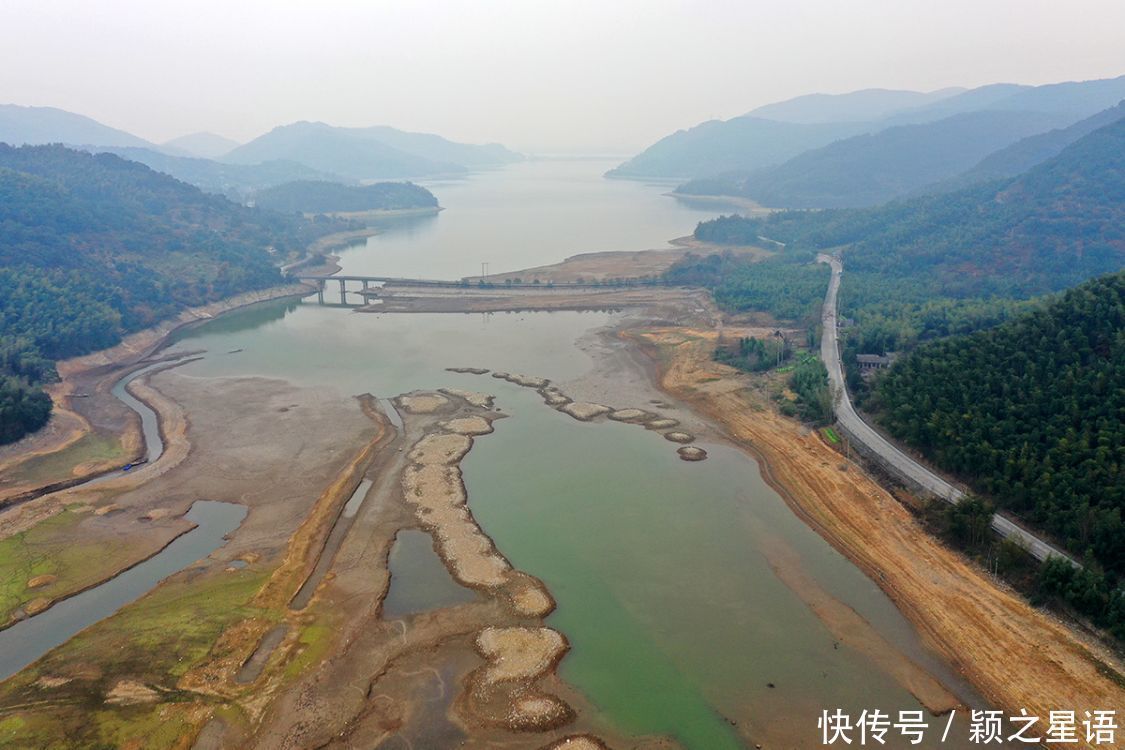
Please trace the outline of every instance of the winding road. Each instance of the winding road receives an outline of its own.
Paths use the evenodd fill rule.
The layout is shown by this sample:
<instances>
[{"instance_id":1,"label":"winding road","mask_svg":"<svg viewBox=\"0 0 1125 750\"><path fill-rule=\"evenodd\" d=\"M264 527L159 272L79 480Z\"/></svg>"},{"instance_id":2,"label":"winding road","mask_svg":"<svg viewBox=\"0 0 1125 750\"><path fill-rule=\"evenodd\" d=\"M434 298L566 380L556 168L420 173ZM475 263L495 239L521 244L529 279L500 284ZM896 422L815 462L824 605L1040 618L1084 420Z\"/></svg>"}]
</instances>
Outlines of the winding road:
<instances>
[{"instance_id":1,"label":"winding road","mask_svg":"<svg viewBox=\"0 0 1125 750\"><path fill-rule=\"evenodd\" d=\"M832 270L831 277L822 311L821 357L827 368L834 409L837 421L855 440L877 455L891 468L903 477L949 503L956 504L965 497L965 493L957 487L903 452L867 423L856 411L847 392L837 338L837 296L844 265L838 257L821 254L817 261L829 264ZM998 513L992 517L991 526L1001 537L1014 539L1029 551L1032 556L1041 561L1053 556L1062 557L1078 565L1069 555L1018 525L1010 519Z\"/></svg>"}]
</instances>

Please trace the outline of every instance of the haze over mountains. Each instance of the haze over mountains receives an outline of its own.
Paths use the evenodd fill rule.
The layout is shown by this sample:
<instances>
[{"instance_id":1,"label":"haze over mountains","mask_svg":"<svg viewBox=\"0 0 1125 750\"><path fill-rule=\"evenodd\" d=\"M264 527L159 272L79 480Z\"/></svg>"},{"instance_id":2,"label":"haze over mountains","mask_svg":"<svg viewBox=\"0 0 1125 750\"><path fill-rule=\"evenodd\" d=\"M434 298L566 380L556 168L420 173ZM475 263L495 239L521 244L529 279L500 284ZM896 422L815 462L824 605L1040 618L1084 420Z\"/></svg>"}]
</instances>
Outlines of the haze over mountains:
<instances>
[{"instance_id":1,"label":"haze over mountains","mask_svg":"<svg viewBox=\"0 0 1125 750\"><path fill-rule=\"evenodd\" d=\"M240 145L237 141L209 132L198 132L176 138L164 143L165 147L197 157L211 159L219 158Z\"/></svg>"},{"instance_id":2,"label":"haze over mountains","mask_svg":"<svg viewBox=\"0 0 1125 750\"><path fill-rule=\"evenodd\" d=\"M410 133L387 127L357 128L334 127L323 123L300 122L277 128L227 154L224 159L234 163L251 164L278 159L296 161L314 168L356 180L378 178L403 178L462 173L472 168L497 166L519 160L520 156L497 145L478 146L455 143L435 135Z\"/></svg>"},{"instance_id":3,"label":"haze over mountains","mask_svg":"<svg viewBox=\"0 0 1125 750\"><path fill-rule=\"evenodd\" d=\"M1068 126L1115 106L1125 98L1125 78L1034 86L995 84L965 91L950 89L929 93L869 90L840 95L812 95L762 107L733 120L708 122L665 138L610 172L610 176L646 179L694 178L680 189L694 195L731 195L748 198L771 207L835 207L868 206L920 191L971 170L986 157L1025 138ZM1085 132L1078 129L1074 137L1052 136L1062 147ZM1059 149L1045 148L1048 156Z\"/></svg>"},{"instance_id":4,"label":"haze over mountains","mask_svg":"<svg viewBox=\"0 0 1125 750\"><path fill-rule=\"evenodd\" d=\"M1125 265L1125 119L1119 119L1080 138L1053 157L1015 178L972 186L957 191L893 202L874 208L815 211L782 211L763 218L724 217L699 225L696 238L722 244L760 244L762 236L784 243L788 254L828 251L846 246L848 280L841 293L841 306L849 315L866 306L891 302L914 304L937 298L1026 298L1065 289L1098 275L1117 271Z\"/></svg>"},{"instance_id":5,"label":"haze over mountains","mask_svg":"<svg viewBox=\"0 0 1125 750\"><path fill-rule=\"evenodd\" d=\"M257 190L299 180L350 182L383 179L413 179L500 166L524 158L498 144L477 145L457 143L433 134L407 132L386 126L343 128L320 123L301 122L279 127L243 145L210 133L194 133L159 145L83 116L49 107L0 106L0 141L15 145L61 143L94 152L109 151L207 190L243 199Z\"/></svg>"}]
</instances>

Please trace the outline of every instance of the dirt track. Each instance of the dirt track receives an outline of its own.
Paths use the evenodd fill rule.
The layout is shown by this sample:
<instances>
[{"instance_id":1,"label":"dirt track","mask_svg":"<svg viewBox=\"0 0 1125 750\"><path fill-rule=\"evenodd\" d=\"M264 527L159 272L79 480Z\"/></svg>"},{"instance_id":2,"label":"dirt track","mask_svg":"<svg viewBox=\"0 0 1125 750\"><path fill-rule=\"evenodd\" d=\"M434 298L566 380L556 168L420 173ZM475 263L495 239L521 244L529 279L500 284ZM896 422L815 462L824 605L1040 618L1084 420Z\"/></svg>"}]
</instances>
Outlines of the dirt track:
<instances>
[{"instance_id":1,"label":"dirt track","mask_svg":"<svg viewBox=\"0 0 1125 750\"><path fill-rule=\"evenodd\" d=\"M659 365L661 387L726 427L732 438L761 457L764 474L800 516L877 581L932 645L940 651L995 705L1015 714L1022 708L1041 716L1058 709L1120 708L1125 705L1123 682L1106 673L1122 669L1111 656L1000 586L928 534L898 501L855 467L842 472L840 456L795 421L780 416L764 398L748 386L748 377L709 359L715 332L663 327L635 333Z\"/></svg>"}]
</instances>

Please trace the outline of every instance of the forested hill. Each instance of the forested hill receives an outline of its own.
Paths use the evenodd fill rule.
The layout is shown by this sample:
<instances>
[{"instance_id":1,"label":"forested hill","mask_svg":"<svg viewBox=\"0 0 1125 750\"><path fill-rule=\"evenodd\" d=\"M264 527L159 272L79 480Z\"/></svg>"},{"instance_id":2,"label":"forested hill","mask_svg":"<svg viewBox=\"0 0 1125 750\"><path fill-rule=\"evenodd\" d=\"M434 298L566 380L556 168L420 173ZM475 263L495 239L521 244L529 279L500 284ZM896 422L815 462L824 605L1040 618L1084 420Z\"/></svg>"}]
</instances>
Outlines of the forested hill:
<instances>
[{"instance_id":1,"label":"forested hill","mask_svg":"<svg viewBox=\"0 0 1125 750\"><path fill-rule=\"evenodd\" d=\"M384 182L361 186L351 186L333 182L308 180L291 182L258 191L254 197L256 205L268 209L288 213L310 213L361 212L375 210L394 210L438 207L438 200L429 190L409 182Z\"/></svg>"},{"instance_id":2,"label":"forested hill","mask_svg":"<svg viewBox=\"0 0 1125 750\"><path fill-rule=\"evenodd\" d=\"M870 209L780 212L761 219L726 217L698 225L695 235L697 239L722 243L759 244L761 236L785 243L789 252L843 248L847 275L840 294L845 311L880 302L919 303L937 297L969 298L997 296L1023 298L1067 288L1092 277L1125 267L1125 118L1088 134L1049 160L1019 177L942 195L905 200Z\"/></svg>"},{"instance_id":3,"label":"forested hill","mask_svg":"<svg viewBox=\"0 0 1125 750\"><path fill-rule=\"evenodd\" d=\"M940 466L963 477L1003 505L1051 532L1080 557L1090 552L1113 577L1125 574L1125 403L1125 271L1082 284L1042 307L990 330L934 342L901 359L881 381L877 390L880 419L894 434L924 452Z\"/></svg>"},{"instance_id":4,"label":"forested hill","mask_svg":"<svg viewBox=\"0 0 1125 750\"><path fill-rule=\"evenodd\" d=\"M889 127L877 133L853 136L800 154L783 163L744 175L700 180L676 188L680 193L715 193L745 196L764 206L795 208L834 208L874 206L918 191L928 185L953 177L973 167L986 156L1021 139L1067 123L1066 119L1057 114L1029 112L986 111L960 114L934 122Z\"/></svg>"},{"instance_id":5,"label":"forested hill","mask_svg":"<svg viewBox=\"0 0 1125 750\"><path fill-rule=\"evenodd\" d=\"M312 236L331 227L236 204L110 154L94 155L57 146L11 147L0 143L0 442L7 442L41 425L46 418L45 403L33 386L53 376L53 360L112 346L127 332L137 330L183 309L251 289L272 286L281 279L274 260L301 249Z\"/></svg>"}]
</instances>

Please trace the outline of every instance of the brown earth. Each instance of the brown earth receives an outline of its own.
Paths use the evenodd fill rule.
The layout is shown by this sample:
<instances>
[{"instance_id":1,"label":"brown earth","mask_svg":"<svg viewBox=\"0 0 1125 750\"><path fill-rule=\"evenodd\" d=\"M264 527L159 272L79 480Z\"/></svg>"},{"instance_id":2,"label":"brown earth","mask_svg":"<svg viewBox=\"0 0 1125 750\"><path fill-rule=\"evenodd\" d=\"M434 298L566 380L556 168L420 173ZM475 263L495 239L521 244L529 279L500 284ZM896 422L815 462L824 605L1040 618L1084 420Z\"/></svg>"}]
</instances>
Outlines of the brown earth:
<instances>
[{"instance_id":1,"label":"brown earth","mask_svg":"<svg viewBox=\"0 0 1125 750\"><path fill-rule=\"evenodd\" d=\"M778 413L748 377L711 359L716 332L683 328L653 328L629 333L657 363L660 386L726 428L731 438L759 457L764 475L801 517L877 582L920 631L931 647L944 655L994 705L1014 714L1026 708L1033 716L1064 708L1122 707L1125 703L1121 666L1112 656L993 581L980 570L930 536L896 499L856 467L840 471L841 458L814 433Z\"/></svg>"},{"instance_id":2,"label":"brown earth","mask_svg":"<svg viewBox=\"0 0 1125 750\"><path fill-rule=\"evenodd\" d=\"M709 296L700 291L680 288L650 287L589 289L546 288L541 290L523 288L508 290L502 289L447 288L437 289L387 284L379 293L378 302L358 308L357 312L372 313L445 312L449 313L486 312L617 310L624 308L648 308L674 310L677 318L684 307L697 310L702 317L710 307Z\"/></svg>"},{"instance_id":3,"label":"brown earth","mask_svg":"<svg viewBox=\"0 0 1125 750\"><path fill-rule=\"evenodd\" d=\"M249 718L248 747L271 748L375 746L396 736L418 748L445 746L535 748L560 737L548 734L582 714L584 700L555 676L552 669L565 648L565 639L541 625L554 603L539 581L511 568L473 521L457 466L477 438L490 432L498 415L447 390L448 398L436 399L432 393L412 393L394 402L422 408L402 409L403 432L377 454L366 471L373 484L325 579L304 614L292 620L292 634L277 647L264 672L240 701ZM471 602L429 610L390 621L383 618L380 605L391 582L387 559L398 531L419 526L438 540L435 546L451 575L481 591L481 598ZM307 661L308 639L319 622L327 626L313 662ZM482 394L468 394L481 404L492 401ZM285 676L296 664L302 665L295 675Z\"/></svg>"},{"instance_id":4,"label":"brown earth","mask_svg":"<svg viewBox=\"0 0 1125 750\"><path fill-rule=\"evenodd\" d=\"M174 331L232 310L265 301L308 293L309 288L299 283L275 288L245 293L207 305L189 309L151 328L129 335L112 348L56 363L61 381L46 388L54 404L51 418L44 429L13 444L0 448L0 505L33 497L44 490L61 489L60 483L73 484L116 468L123 463L140 457L142 441L137 416L108 392L115 383L160 348ZM120 444L120 453L107 460L89 461L76 454L64 477L56 474L43 482L34 477L12 480L18 468L37 458L56 455L67 464L65 452L93 433Z\"/></svg>"},{"instance_id":5,"label":"brown earth","mask_svg":"<svg viewBox=\"0 0 1125 750\"><path fill-rule=\"evenodd\" d=\"M688 254L707 255L725 251L758 259L768 257L773 252L761 248L741 246L725 246L700 242L689 237L673 240L674 248L639 251L614 251L580 254L569 257L558 263L504 273L492 274L484 277L487 281L502 284L509 279L520 279L525 282L539 281L545 284L551 282L558 284L642 278L658 276ZM481 277L475 276L468 279L472 283L479 281Z\"/></svg>"}]
</instances>

